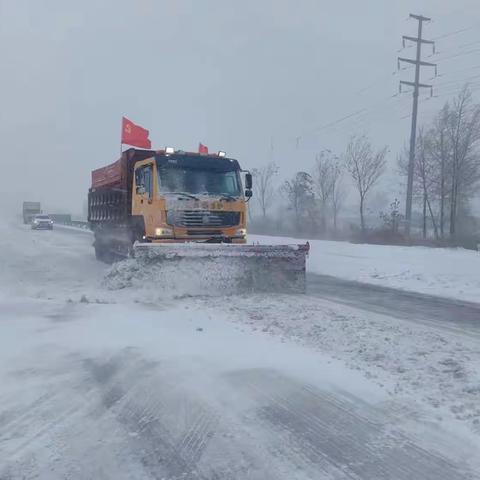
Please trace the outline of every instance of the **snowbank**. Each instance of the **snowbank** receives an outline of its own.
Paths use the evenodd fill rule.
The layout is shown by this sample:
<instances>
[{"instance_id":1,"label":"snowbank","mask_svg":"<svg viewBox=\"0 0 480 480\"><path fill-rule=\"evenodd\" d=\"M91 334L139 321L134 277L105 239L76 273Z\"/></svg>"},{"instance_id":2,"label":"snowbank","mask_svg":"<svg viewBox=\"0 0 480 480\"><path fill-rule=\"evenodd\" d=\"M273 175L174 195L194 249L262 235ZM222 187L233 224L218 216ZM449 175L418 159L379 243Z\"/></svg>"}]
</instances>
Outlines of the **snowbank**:
<instances>
[{"instance_id":1,"label":"snowbank","mask_svg":"<svg viewBox=\"0 0 480 480\"><path fill-rule=\"evenodd\" d=\"M480 253L463 249L369 245L332 241L310 240L311 248L307 268L310 272L332 276L422 293L454 298L476 302L480 302ZM249 235L249 241L254 242L278 244L287 243L301 243L306 241L291 238Z\"/></svg>"}]
</instances>

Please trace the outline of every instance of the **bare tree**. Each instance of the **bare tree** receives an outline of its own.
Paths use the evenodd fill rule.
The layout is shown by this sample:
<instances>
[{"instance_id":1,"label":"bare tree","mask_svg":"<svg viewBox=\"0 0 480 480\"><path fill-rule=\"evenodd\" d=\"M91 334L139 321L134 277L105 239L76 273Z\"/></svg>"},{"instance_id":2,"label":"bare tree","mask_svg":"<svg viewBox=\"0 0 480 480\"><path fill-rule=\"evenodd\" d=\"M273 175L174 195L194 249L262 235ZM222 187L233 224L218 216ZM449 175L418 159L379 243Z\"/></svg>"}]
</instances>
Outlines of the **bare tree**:
<instances>
[{"instance_id":1,"label":"bare tree","mask_svg":"<svg viewBox=\"0 0 480 480\"><path fill-rule=\"evenodd\" d=\"M362 136L352 137L347 147L345 154L345 159L346 167L352 178L359 194L360 199L359 206L360 220L362 232L364 232L366 228L364 215L365 201L368 194L371 189L376 183L385 170L386 162L387 146L375 152L369 139L364 135Z\"/></svg>"},{"instance_id":2,"label":"bare tree","mask_svg":"<svg viewBox=\"0 0 480 480\"><path fill-rule=\"evenodd\" d=\"M461 199L467 195L480 179L480 158L478 150L480 137L480 105L474 105L469 87L465 86L461 93L457 96L448 112L447 133L451 147L450 217L450 236L455 237L456 233L458 206Z\"/></svg>"},{"instance_id":3,"label":"bare tree","mask_svg":"<svg viewBox=\"0 0 480 480\"><path fill-rule=\"evenodd\" d=\"M256 168L252 170L252 174L254 180L255 198L261 210L263 219L265 220L267 216L267 212L272 203L272 201L275 195L275 177L278 173L278 167L273 161L260 168Z\"/></svg>"},{"instance_id":4,"label":"bare tree","mask_svg":"<svg viewBox=\"0 0 480 480\"><path fill-rule=\"evenodd\" d=\"M450 167L451 151L451 147L447 130L449 118L449 107L447 103L442 109L436 117L430 134L431 138L430 152L437 165L437 183L436 187L439 201L439 216L438 220L439 228L439 236L443 239L445 234L446 216L446 207L450 192L447 180L448 174Z\"/></svg>"},{"instance_id":5,"label":"bare tree","mask_svg":"<svg viewBox=\"0 0 480 480\"><path fill-rule=\"evenodd\" d=\"M429 217L434 230L435 238L438 238L437 218L432 204L436 200L439 180L439 173L438 164L433 153L435 148L434 144L435 134L432 130L426 132L424 127L421 127L418 132L416 146L413 183L413 201L422 208L422 235L424 239L428 236L428 219ZM398 165L401 175L406 178L408 174L409 153L408 148L405 147L398 157Z\"/></svg>"},{"instance_id":6,"label":"bare tree","mask_svg":"<svg viewBox=\"0 0 480 480\"><path fill-rule=\"evenodd\" d=\"M390 205L390 210L388 213L381 211L380 213L380 217L383 221L385 230L396 236L398 233L400 225L400 221L403 219L403 215L400 212L400 201L396 198Z\"/></svg>"},{"instance_id":7,"label":"bare tree","mask_svg":"<svg viewBox=\"0 0 480 480\"><path fill-rule=\"evenodd\" d=\"M334 165L332 173L332 184L331 199L333 222L334 233L336 234L338 229L338 216L343 206L346 194L343 181L344 169L344 165L338 158Z\"/></svg>"},{"instance_id":8,"label":"bare tree","mask_svg":"<svg viewBox=\"0 0 480 480\"><path fill-rule=\"evenodd\" d=\"M331 197L333 189L333 182L334 166L338 159L330 150L324 150L315 156L315 167L313 176L316 194L319 203L320 211L320 219L321 231L324 233L327 229L327 223L326 219L327 215L327 210L329 206L329 201Z\"/></svg>"},{"instance_id":9,"label":"bare tree","mask_svg":"<svg viewBox=\"0 0 480 480\"><path fill-rule=\"evenodd\" d=\"M426 133L422 127L418 132L417 147L417 151L415 156L414 175L414 182L418 184L423 210L423 226L422 230L424 239L427 239L427 208L433 227L436 240L439 237L436 219L432 206L432 199L436 185L438 182L438 170L432 154L433 147L432 144L432 138L435 133L431 131Z\"/></svg>"},{"instance_id":10,"label":"bare tree","mask_svg":"<svg viewBox=\"0 0 480 480\"><path fill-rule=\"evenodd\" d=\"M297 172L293 179L285 182L282 187L282 191L286 196L294 213L297 230L302 230L303 221L308 218L314 222L313 215L315 199L312 177L306 172Z\"/></svg>"}]
</instances>

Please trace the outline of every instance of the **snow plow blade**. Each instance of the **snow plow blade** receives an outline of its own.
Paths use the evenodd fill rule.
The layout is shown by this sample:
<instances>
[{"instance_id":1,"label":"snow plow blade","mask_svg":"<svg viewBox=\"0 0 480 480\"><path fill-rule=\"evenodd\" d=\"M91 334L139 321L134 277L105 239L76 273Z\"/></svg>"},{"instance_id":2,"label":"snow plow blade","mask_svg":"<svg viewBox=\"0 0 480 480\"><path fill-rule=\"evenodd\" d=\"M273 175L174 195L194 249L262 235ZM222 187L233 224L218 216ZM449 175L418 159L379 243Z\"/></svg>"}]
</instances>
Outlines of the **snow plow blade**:
<instances>
[{"instance_id":1,"label":"snow plow blade","mask_svg":"<svg viewBox=\"0 0 480 480\"><path fill-rule=\"evenodd\" d=\"M188 275L188 281L208 284L226 293L261 292L305 293L306 257L309 250L309 244L297 245L263 245L199 243L171 244L149 243L137 243L133 247L135 260L139 269L150 270L157 268L159 273L173 267L178 274Z\"/></svg>"}]
</instances>

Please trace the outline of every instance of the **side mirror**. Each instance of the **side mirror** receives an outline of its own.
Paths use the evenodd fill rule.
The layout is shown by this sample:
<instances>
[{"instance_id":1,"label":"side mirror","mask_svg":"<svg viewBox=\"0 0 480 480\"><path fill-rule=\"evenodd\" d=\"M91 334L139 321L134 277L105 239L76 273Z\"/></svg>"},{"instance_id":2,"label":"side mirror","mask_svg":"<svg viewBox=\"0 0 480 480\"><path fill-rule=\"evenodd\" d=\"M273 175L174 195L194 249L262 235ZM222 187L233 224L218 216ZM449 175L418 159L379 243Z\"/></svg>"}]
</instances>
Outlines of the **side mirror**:
<instances>
[{"instance_id":1,"label":"side mirror","mask_svg":"<svg viewBox=\"0 0 480 480\"><path fill-rule=\"evenodd\" d=\"M251 198L253 194L252 191L253 190L248 189L246 190L245 191L245 197L247 198Z\"/></svg>"},{"instance_id":2,"label":"side mirror","mask_svg":"<svg viewBox=\"0 0 480 480\"><path fill-rule=\"evenodd\" d=\"M252 178L252 174L250 173L246 173L245 178L245 187L247 190L251 190L253 185Z\"/></svg>"},{"instance_id":3,"label":"side mirror","mask_svg":"<svg viewBox=\"0 0 480 480\"><path fill-rule=\"evenodd\" d=\"M139 195L144 195L146 192L145 186L143 185L138 185L136 188L136 193Z\"/></svg>"}]
</instances>

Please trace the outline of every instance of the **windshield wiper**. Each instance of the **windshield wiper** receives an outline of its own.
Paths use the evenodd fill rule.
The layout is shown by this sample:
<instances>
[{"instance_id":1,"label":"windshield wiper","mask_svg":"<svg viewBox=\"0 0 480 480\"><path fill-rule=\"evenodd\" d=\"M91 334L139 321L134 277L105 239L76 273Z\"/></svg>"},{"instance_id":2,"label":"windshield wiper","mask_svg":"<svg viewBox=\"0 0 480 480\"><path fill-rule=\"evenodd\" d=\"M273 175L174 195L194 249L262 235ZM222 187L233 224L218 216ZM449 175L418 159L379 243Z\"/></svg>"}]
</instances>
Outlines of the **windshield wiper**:
<instances>
[{"instance_id":1,"label":"windshield wiper","mask_svg":"<svg viewBox=\"0 0 480 480\"><path fill-rule=\"evenodd\" d=\"M223 193L203 192L202 191L201 195L205 195L215 197L219 196L221 200L222 199L233 201L237 201L237 197L235 197L229 194Z\"/></svg>"},{"instance_id":2,"label":"windshield wiper","mask_svg":"<svg viewBox=\"0 0 480 480\"><path fill-rule=\"evenodd\" d=\"M220 194L219 194L222 199L230 200L232 201L236 201L237 199L237 198L231 195L222 193Z\"/></svg>"},{"instance_id":3,"label":"windshield wiper","mask_svg":"<svg viewBox=\"0 0 480 480\"><path fill-rule=\"evenodd\" d=\"M182 196L196 200L199 200L199 198L189 193L185 192L166 192L169 194L177 195Z\"/></svg>"}]
</instances>

